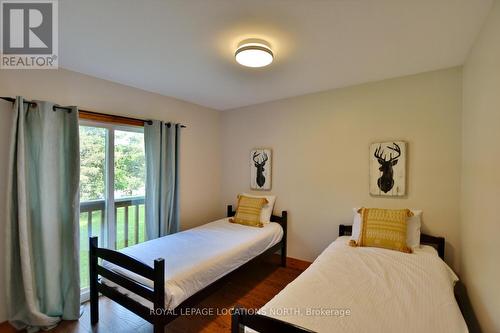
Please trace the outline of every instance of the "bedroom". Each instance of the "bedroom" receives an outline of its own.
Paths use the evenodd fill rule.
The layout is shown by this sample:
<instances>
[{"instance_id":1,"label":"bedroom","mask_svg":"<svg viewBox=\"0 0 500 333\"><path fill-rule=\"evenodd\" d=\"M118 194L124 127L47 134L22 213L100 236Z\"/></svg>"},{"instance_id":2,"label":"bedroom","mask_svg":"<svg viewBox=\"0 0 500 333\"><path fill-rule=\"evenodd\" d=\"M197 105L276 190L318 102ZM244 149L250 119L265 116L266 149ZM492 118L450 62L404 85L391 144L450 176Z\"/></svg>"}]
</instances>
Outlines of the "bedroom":
<instances>
[{"instance_id":1,"label":"bedroom","mask_svg":"<svg viewBox=\"0 0 500 333\"><path fill-rule=\"evenodd\" d=\"M71 117L81 127L79 136L75 130L66 138L100 153L98 173L91 173L92 161L80 152L80 172L73 166L73 176L80 177L80 199L76 203L75 233L81 234L71 249L78 252L75 278L86 282L80 297L83 313L78 321L65 320L52 331L90 331L88 238L97 235L101 246L118 249L158 236L150 234L152 220L168 220L168 229L158 231L160 235L191 230L227 216L227 204L237 208L237 194L275 195L274 214L278 219L286 210L286 234L268 244L278 255L242 268L189 310L166 326L166 332L230 332L232 307L260 309L287 286L299 285L301 273L339 237L339 225L353 225L354 207L421 210L421 233L445 238L444 262L459 276L468 305L461 315L471 331L500 332L500 290L495 283L500 277L499 246L494 237L500 229L496 209L500 184L498 169L499 108L500 46L500 2L488 0L391 1L274 1L233 2L220 0L200 1L57 1L54 53L58 52L58 68L43 69L0 68L0 96L41 102L24 103L0 100L2 119L0 123L0 205L0 237L5 245L22 218L13 218L14 181L12 169L21 162L10 153L19 139L19 122L14 123L16 111ZM153 331L153 325L101 296L97 331ZM33 258L9 255L4 245L0 259L0 332L14 331L8 296L12 287L13 260L35 266ZM370 146L385 143L378 155L386 162L396 156L394 142L403 142L403 154L388 172L403 177L390 190L404 186L404 191L393 196L371 195L370 189L384 173L370 175L370 169L382 167ZM150 135L160 120L181 138L164 149L177 151L170 167L163 163ZM152 199L151 185L160 183L161 174L147 180L153 162L177 181L166 181L174 194L160 204L150 204L146 213L145 202ZM236 58L244 43L257 41L264 55L273 62L261 68L242 67ZM141 146L141 170L120 168L132 148ZM167 254L144 260L153 268L153 259L164 257L167 280L177 258ZM77 107L80 119L64 109L48 112L44 108L53 105ZM98 133L99 143L87 141L82 126ZM223 275L240 266L228 261L215 276ZM261 165L266 190L253 190L259 187L257 163ZM62 141L50 133L38 139L50 145ZM72 200L65 198L48 204L68 209ZM56 177L50 167L34 178ZM286 267L280 267L279 254L285 244ZM238 260L246 262L264 250L257 250ZM51 197L56 193L41 188L40 198ZM116 179L124 179L135 188L123 187ZM18 327L50 327L22 322ZM60 243L47 232L45 241ZM342 331L360 331L347 324ZM294 324L316 331L300 321ZM51 316L57 324L62 314ZM251 233L260 228L245 226ZM50 248L41 258L50 258ZM96 206L94 214L84 210ZM2 1L2 6L17 2ZM241 279L240 286L231 277Z\"/></svg>"}]
</instances>

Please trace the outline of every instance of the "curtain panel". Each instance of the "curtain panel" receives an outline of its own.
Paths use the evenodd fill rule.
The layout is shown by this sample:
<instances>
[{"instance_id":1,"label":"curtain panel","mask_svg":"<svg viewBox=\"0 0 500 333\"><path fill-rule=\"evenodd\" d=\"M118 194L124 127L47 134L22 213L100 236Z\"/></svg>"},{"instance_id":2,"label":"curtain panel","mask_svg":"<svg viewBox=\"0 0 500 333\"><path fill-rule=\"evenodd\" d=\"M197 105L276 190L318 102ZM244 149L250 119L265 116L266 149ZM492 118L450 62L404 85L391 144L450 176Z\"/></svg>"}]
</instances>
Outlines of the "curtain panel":
<instances>
[{"instance_id":1,"label":"curtain panel","mask_svg":"<svg viewBox=\"0 0 500 333\"><path fill-rule=\"evenodd\" d=\"M179 161L181 124L175 124L167 123L156 120L144 125L144 132L146 163L146 191L145 200L146 222L146 235L149 240L171 234L179 231L180 224L179 205Z\"/></svg>"},{"instance_id":2,"label":"curtain panel","mask_svg":"<svg viewBox=\"0 0 500 333\"><path fill-rule=\"evenodd\" d=\"M75 106L71 111L53 111L53 103L38 101L27 103L21 97L17 97L14 105L9 170L6 237L6 263L9 270L7 278L7 301L9 321L15 328L35 331L52 327L62 319L74 320L80 317L79 243L79 148L78 111Z\"/></svg>"}]
</instances>

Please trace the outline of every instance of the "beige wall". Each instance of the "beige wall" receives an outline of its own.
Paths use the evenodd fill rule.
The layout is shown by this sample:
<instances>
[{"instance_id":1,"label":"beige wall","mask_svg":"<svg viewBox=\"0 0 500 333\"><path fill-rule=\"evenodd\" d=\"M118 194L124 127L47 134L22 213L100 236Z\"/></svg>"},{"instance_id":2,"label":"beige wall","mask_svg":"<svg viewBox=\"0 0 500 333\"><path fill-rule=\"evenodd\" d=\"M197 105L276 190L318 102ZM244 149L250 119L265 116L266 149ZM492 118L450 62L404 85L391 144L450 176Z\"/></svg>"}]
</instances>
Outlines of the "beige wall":
<instances>
[{"instance_id":1,"label":"beige wall","mask_svg":"<svg viewBox=\"0 0 500 333\"><path fill-rule=\"evenodd\" d=\"M220 165L221 161L220 146L220 112L170 98L64 70L20 71L12 71L2 70L0 74L0 96L22 95L28 98L47 100L64 105L77 105L84 109L115 114L182 122L187 125L182 137L181 174L181 210L182 228L189 228L217 218L221 211L219 194L221 179ZM5 199L6 175L10 125L10 103L0 101L0 190L0 212L4 211ZM4 277L3 256L0 256L0 314L0 322L5 321L4 292ZM4 226L4 217L0 217L0 239L3 239Z\"/></svg>"},{"instance_id":2,"label":"beige wall","mask_svg":"<svg viewBox=\"0 0 500 333\"><path fill-rule=\"evenodd\" d=\"M338 234L338 225L342 223L352 224L352 206L403 207L423 209L423 230L431 234L445 236L447 240L447 261L457 267L459 247L459 205L461 146L461 68L453 68L428 73L282 100L225 112L222 119L222 149L224 156L222 171L222 202L233 202L237 192L249 191L249 151L255 147L269 147L273 149L273 187L271 192L277 195L276 210L289 210L289 256L312 261ZM382 199L369 196L368 187L368 147L373 141L401 139L409 142L408 196L403 199Z\"/></svg>"},{"instance_id":3,"label":"beige wall","mask_svg":"<svg viewBox=\"0 0 500 333\"><path fill-rule=\"evenodd\" d=\"M463 127L462 206L461 232L462 244L461 272L475 311L484 332L500 332L500 243L497 238L500 234L500 217L498 210L500 199L500 2L496 1L488 19L464 66L463 83Z\"/></svg>"},{"instance_id":4,"label":"beige wall","mask_svg":"<svg viewBox=\"0 0 500 333\"><path fill-rule=\"evenodd\" d=\"M500 199L500 173L494 170L500 163L500 93L500 47L498 41L500 26L500 6L498 1L464 68L462 97L462 69L454 68L277 101L220 113L209 109L166 97L68 71L0 71L0 96L24 95L29 98L49 100L63 104L75 104L85 109L116 114L183 122L189 127L183 132L181 170L182 184L181 193L182 227L188 228L224 215L223 204L234 202L236 193L249 190L249 150L255 147L269 147L273 149L273 193L278 196L276 210L289 210L289 256L312 261L337 235L338 223L351 223L351 208L357 206L406 207L423 209L424 232L447 237L447 261L462 274L481 324L486 332L500 332L500 295L496 283L500 278L500 267L498 263L499 243L485 241L484 234L500 235L500 222L494 209ZM401 139L409 142L408 179L408 196L401 199L385 199L370 197L368 193L368 146L372 141ZM5 189L10 123L9 103L0 101L0 189ZM4 258L0 255L0 286L4 285ZM0 212L5 210L5 190L0 192ZM4 304L0 301L0 323L6 318ZM3 236L5 220L0 219L0 240ZM4 300L4 290L0 287L0 300ZM460 199L462 217L460 222Z\"/></svg>"}]
</instances>

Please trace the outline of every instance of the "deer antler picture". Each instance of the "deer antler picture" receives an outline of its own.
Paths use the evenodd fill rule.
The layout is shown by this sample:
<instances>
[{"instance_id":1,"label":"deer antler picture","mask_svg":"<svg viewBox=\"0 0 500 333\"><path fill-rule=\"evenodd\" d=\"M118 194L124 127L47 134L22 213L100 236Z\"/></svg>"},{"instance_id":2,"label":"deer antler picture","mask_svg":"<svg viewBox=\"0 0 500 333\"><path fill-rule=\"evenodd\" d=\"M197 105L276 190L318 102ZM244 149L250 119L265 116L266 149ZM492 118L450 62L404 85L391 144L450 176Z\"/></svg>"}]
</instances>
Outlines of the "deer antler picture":
<instances>
[{"instance_id":1,"label":"deer antler picture","mask_svg":"<svg viewBox=\"0 0 500 333\"><path fill-rule=\"evenodd\" d=\"M406 194L406 143L401 141L396 142L388 142L372 144L370 150L370 194L374 195L389 196L402 196Z\"/></svg>"},{"instance_id":2,"label":"deer antler picture","mask_svg":"<svg viewBox=\"0 0 500 333\"><path fill-rule=\"evenodd\" d=\"M251 153L251 189L258 190L270 190L271 186L271 160L270 162L271 150L269 149L254 149Z\"/></svg>"}]
</instances>

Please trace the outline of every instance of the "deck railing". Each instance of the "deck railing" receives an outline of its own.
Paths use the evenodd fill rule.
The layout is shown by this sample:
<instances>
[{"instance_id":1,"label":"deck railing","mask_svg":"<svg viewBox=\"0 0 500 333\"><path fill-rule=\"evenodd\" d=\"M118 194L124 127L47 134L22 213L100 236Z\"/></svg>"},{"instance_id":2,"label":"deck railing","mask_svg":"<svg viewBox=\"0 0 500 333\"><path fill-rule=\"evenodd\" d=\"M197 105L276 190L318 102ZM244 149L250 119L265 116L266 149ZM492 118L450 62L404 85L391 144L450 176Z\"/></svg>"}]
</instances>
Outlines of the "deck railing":
<instances>
[{"instance_id":1,"label":"deck railing","mask_svg":"<svg viewBox=\"0 0 500 333\"><path fill-rule=\"evenodd\" d=\"M143 208L145 200L143 196L141 197L129 197L117 199L115 201L116 238L117 248L126 247L141 242L140 235L144 238L144 216ZM105 215L106 207L105 200L93 200L80 203L80 214L87 213L87 237L98 236L100 241L105 239ZM96 214L99 216L99 221L93 221ZM130 234L130 222L133 226L132 234ZM123 230L123 238L118 231L118 230ZM98 232L96 232L93 228L98 228ZM123 209L123 217L121 211ZM120 209L120 215L118 213Z\"/></svg>"},{"instance_id":2,"label":"deck railing","mask_svg":"<svg viewBox=\"0 0 500 333\"><path fill-rule=\"evenodd\" d=\"M111 246L106 241L106 205L105 200L93 200L80 203L80 274L81 286L84 296L89 285L89 280L88 237L95 236L99 236L99 246L104 247ZM115 199L115 238L115 248L119 249L145 241L145 217L144 196Z\"/></svg>"}]
</instances>

